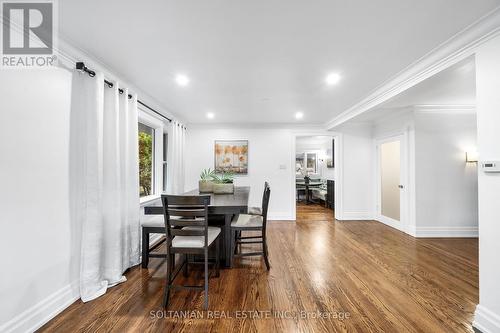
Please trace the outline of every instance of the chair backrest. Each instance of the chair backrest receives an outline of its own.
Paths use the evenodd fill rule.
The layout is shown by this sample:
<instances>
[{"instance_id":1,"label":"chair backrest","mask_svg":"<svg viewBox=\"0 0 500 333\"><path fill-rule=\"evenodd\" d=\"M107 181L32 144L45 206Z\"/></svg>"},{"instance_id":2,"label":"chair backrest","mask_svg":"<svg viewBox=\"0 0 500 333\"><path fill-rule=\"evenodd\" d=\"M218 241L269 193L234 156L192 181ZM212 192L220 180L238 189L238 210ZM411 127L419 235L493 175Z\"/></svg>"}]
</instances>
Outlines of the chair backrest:
<instances>
[{"instance_id":1,"label":"chair backrest","mask_svg":"<svg viewBox=\"0 0 500 333\"><path fill-rule=\"evenodd\" d=\"M208 241L208 206L210 203L210 195L204 195L189 196L179 195L162 195L161 198L164 211L164 216L167 239L167 247L170 245L171 241L174 236L204 236L206 248ZM182 227L197 227L196 229L182 230Z\"/></svg>"},{"instance_id":2,"label":"chair backrest","mask_svg":"<svg viewBox=\"0 0 500 333\"><path fill-rule=\"evenodd\" d=\"M265 233L266 228L267 220L268 209L270 197L271 190L269 185L266 181L265 185L263 197L262 206L263 227Z\"/></svg>"},{"instance_id":3,"label":"chair backrest","mask_svg":"<svg viewBox=\"0 0 500 333\"><path fill-rule=\"evenodd\" d=\"M269 183L266 181L265 181L263 194L261 206L261 210L262 208L263 210L264 204L265 199L266 191L269 187Z\"/></svg>"}]
</instances>

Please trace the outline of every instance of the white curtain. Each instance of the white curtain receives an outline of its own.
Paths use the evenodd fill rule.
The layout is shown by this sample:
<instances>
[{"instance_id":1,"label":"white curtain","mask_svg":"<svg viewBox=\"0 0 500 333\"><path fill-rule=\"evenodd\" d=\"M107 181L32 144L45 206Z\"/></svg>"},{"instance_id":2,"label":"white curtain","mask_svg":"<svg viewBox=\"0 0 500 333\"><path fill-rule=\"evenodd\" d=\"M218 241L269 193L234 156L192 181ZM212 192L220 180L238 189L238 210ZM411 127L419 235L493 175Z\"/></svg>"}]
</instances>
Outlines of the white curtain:
<instances>
[{"instance_id":1,"label":"white curtain","mask_svg":"<svg viewBox=\"0 0 500 333\"><path fill-rule=\"evenodd\" d=\"M81 299L85 302L100 296L106 292L107 288L126 280L123 273L126 269L139 263L140 259L139 186L138 163L138 121L137 96L128 99L128 91L124 88L124 94L118 93L119 83L114 81L112 89L104 84L103 73L97 73L94 78L82 73L74 73L73 80L72 121L72 138L71 149L78 152L72 160L73 216L81 227L80 282Z\"/></svg>"},{"instance_id":2,"label":"white curtain","mask_svg":"<svg viewBox=\"0 0 500 333\"><path fill-rule=\"evenodd\" d=\"M184 125L174 120L173 119L169 132L169 154L168 159L170 167L169 168L169 178L168 186L169 184L168 192L174 194L181 194L185 192L184 186L185 168L185 143L186 129Z\"/></svg>"}]
</instances>

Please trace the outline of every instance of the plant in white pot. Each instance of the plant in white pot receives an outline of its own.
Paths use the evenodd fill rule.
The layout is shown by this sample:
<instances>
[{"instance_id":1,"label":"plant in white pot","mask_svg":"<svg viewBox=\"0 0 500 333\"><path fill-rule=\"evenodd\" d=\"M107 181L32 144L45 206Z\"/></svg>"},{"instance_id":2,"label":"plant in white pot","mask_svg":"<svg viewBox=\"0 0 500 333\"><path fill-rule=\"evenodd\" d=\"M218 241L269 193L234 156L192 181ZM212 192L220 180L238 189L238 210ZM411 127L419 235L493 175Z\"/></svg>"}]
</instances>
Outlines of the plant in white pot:
<instances>
[{"instance_id":1,"label":"plant in white pot","mask_svg":"<svg viewBox=\"0 0 500 333\"><path fill-rule=\"evenodd\" d=\"M199 192L202 193L209 193L213 192L214 179L215 171L209 168L202 170L202 171L200 175L199 186Z\"/></svg>"},{"instance_id":2,"label":"plant in white pot","mask_svg":"<svg viewBox=\"0 0 500 333\"><path fill-rule=\"evenodd\" d=\"M226 172L224 172L220 174L214 174L213 177L214 182L213 187L213 193L216 194L229 194L234 193L234 174Z\"/></svg>"}]
</instances>

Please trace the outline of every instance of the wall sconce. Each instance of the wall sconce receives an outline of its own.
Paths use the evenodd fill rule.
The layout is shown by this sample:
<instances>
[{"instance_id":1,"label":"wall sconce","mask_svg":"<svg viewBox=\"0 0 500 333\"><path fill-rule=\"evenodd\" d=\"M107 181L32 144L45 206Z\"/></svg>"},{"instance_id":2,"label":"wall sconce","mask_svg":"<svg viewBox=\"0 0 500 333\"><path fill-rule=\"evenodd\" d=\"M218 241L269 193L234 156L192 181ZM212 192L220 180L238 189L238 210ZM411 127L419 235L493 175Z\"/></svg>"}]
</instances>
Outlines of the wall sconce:
<instances>
[{"instance_id":1,"label":"wall sconce","mask_svg":"<svg viewBox=\"0 0 500 333\"><path fill-rule=\"evenodd\" d=\"M477 163L478 161L478 152L476 151L470 151L466 152L466 162L469 163Z\"/></svg>"}]
</instances>

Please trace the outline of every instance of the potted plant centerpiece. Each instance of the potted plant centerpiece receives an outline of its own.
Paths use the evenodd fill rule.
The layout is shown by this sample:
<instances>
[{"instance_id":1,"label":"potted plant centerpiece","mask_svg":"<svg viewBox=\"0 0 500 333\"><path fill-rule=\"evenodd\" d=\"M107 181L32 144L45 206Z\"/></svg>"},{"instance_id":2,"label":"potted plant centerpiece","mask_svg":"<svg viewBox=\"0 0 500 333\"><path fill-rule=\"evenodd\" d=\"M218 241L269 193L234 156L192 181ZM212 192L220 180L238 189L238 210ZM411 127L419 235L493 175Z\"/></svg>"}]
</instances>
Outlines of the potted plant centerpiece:
<instances>
[{"instance_id":1,"label":"potted plant centerpiece","mask_svg":"<svg viewBox=\"0 0 500 333\"><path fill-rule=\"evenodd\" d=\"M220 174L214 174L213 177L214 182L213 187L213 193L216 194L229 194L234 193L234 174L228 172L224 172Z\"/></svg>"},{"instance_id":2,"label":"potted plant centerpiece","mask_svg":"<svg viewBox=\"0 0 500 333\"><path fill-rule=\"evenodd\" d=\"M215 172L209 168L207 169L202 170L200 175L199 186L199 192L202 193L209 193L213 192L214 178Z\"/></svg>"}]
</instances>

